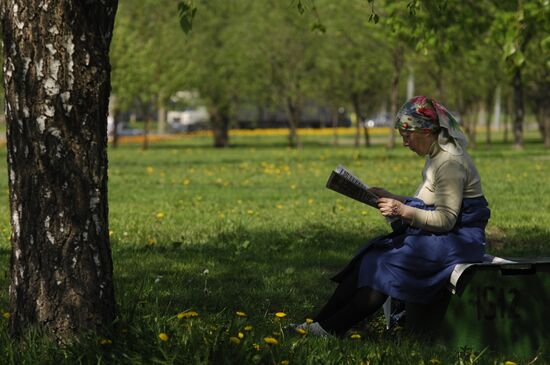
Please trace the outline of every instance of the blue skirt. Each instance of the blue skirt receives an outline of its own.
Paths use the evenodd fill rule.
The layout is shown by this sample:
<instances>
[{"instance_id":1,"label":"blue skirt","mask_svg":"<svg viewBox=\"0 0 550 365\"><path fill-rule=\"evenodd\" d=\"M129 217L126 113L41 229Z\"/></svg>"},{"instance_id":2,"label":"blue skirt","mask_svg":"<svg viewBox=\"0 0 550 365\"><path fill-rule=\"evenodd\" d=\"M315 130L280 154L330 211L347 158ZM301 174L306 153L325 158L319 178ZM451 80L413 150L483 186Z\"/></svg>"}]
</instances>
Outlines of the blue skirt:
<instances>
[{"instance_id":1,"label":"blue skirt","mask_svg":"<svg viewBox=\"0 0 550 365\"><path fill-rule=\"evenodd\" d=\"M454 266L459 263L482 262L485 251L485 227L491 214L485 197L464 199L455 227L449 232L437 233L431 232L400 223L392 224L393 232L387 235L376 237L363 246L346 267L332 279L339 282L358 264L357 287L367 286L399 300L420 303L428 303L436 299L447 285ZM434 210L433 206L428 206L418 199L408 199L405 204L421 209Z\"/></svg>"}]
</instances>

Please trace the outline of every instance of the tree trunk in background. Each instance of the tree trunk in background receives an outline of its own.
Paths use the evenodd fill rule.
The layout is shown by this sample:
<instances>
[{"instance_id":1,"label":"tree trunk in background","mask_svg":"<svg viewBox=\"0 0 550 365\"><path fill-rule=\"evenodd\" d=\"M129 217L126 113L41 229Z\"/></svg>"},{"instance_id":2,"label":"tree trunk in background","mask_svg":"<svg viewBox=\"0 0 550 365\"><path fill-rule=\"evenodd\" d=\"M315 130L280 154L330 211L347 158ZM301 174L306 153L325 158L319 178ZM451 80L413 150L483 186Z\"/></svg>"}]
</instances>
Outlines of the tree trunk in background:
<instances>
[{"instance_id":1,"label":"tree trunk in background","mask_svg":"<svg viewBox=\"0 0 550 365\"><path fill-rule=\"evenodd\" d=\"M545 134L544 135L544 144L546 148L550 148L550 116L547 115L549 114L545 114L544 117Z\"/></svg>"},{"instance_id":2,"label":"tree trunk in background","mask_svg":"<svg viewBox=\"0 0 550 365\"><path fill-rule=\"evenodd\" d=\"M114 114L114 122L112 140L112 147L116 148L118 147L119 137L118 131L120 123L120 113L117 109Z\"/></svg>"},{"instance_id":3,"label":"tree trunk in background","mask_svg":"<svg viewBox=\"0 0 550 365\"><path fill-rule=\"evenodd\" d=\"M293 148L300 148L302 147L300 139L297 131L299 122L301 117L301 110L298 102L292 102L291 98L287 98L287 111L289 127L289 146Z\"/></svg>"},{"instance_id":4,"label":"tree trunk in background","mask_svg":"<svg viewBox=\"0 0 550 365\"><path fill-rule=\"evenodd\" d=\"M112 275L112 262L109 241L107 187L107 120L110 85L110 67L108 54L117 4L117 0L46 2L39 0L3 0L0 9L5 53L4 57L10 206L12 231L11 282L9 291L10 311L10 333L17 335L32 325L39 325L64 343L78 333L100 330L111 323L116 315Z\"/></svg>"},{"instance_id":5,"label":"tree trunk in background","mask_svg":"<svg viewBox=\"0 0 550 365\"><path fill-rule=\"evenodd\" d=\"M484 116L485 120L484 120L486 128L485 142L489 145L492 143L491 126L492 117L491 113L491 109L492 95L488 95L488 96L485 103L484 104Z\"/></svg>"},{"instance_id":6,"label":"tree trunk in background","mask_svg":"<svg viewBox=\"0 0 550 365\"><path fill-rule=\"evenodd\" d=\"M544 142L544 145L546 148L550 148L550 104L549 106L546 98L541 98L540 102L536 106L536 116L538 127Z\"/></svg>"},{"instance_id":7,"label":"tree trunk in background","mask_svg":"<svg viewBox=\"0 0 550 365\"><path fill-rule=\"evenodd\" d=\"M151 119L150 119L149 115L147 115L144 122L143 137L142 151L143 150L148 150L149 144L149 137L150 123Z\"/></svg>"},{"instance_id":8,"label":"tree trunk in background","mask_svg":"<svg viewBox=\"0 0 550 365\"><path fill-rule=\"evenodd\" d=\"M142 115L144 118L143 135L143 139L142 150L147 150L149 146L149 138L150 124L150 120L151 118L149 113L148 106L144 103L142 103L141 106L142 111Z\"/></svg>"},{"instance_id":9,"label":"tree trunk in background","mask_svg":"<svg viewBox=\"0 0 550 365\"><path fill-rule=\"evenodd\" d=\"M391 118L394 118L397 112L398 96L398 89L401 71L403 66L404 60L403 51L403 47L399 46L394 49L393 56L393 75L391 85L391 99L390 112ZM390 125L390 134L388 143L387 147L391 149L395 148L396 130Z\"/></svg>"},{"instance_id":10,"label":"tree trunk in background","mask_svg":"<svg viewBox=\"0 0 550 365\"><path fill-rule=\"evenodd\" d=\"M355 115L356 113L356 128L355 139L354 143L355 147L359 147L360 143L361 133L362 118L360 109L360 105L359 94L355 93L354 92L351 96L352 106L353 104Z\"/></svg>"},{"instance_id":11,"label":"tree trunk in background","mask_svg":"<svg viewBox=\"0 0 550 365\"><path fill-rule=\"evenodd\" d=\"M331 123L333 131L333 145L338 145L338 107L334 105L331 109Z\"/></svg>"},{"instance_id":12,"label":"tree trunk in background","mask_svg":"<svg viewBox=\"0 0 550 365\"><path fill-rule=\"evenodd\" d=\"M225 106L218 106L210 113L211 125L212 130L214 139L214 147L219 148L224 148L229 146L229 119L229 107Z\"/></svg>"},{"instance_id":13,"label":"tree trunk in background","mask_svg":"<svg viewBox=\"0 0 550 365\"><path fill-rule=\"evenodd\" d=\"M365 140L365 147L370 147L371 144L370 143L369 129L367 125L365 124L363 124L363 129Z\"/></svg>"},{"instance_id":14,"label":"tree trunk in background","mask_svg":"<svg viewBox=\"0 0 550 365\"><path fill-rule=\"evenodd\" d=\"M496 131L500 131L501 109L502 100L501 93L501 87L497 86L495 90L494 107L493 117L494 125Z\"/></svg>"},{"instance_id":15,"label":"tree trunk in background","mask_svg":"<svg viewBox=\"0 0 550 365\"><path fill-rule=\"evenodd\" d=\"M162 94L158 94L158 105L157 118L158 124L157 126L158 134L164 134L166 131L166 104Z\"/></svg>"},{"instance_id":16,"label":"tree trunk in background","mask_svg":"<svg viewBox=\"0 0 550 365\"><path fill-rule=\"evenodd\" d=\"M505 143L507 143L509 139L509 127L513 109L513 96L508 97L506 115L504 122L504 134L503 139Z\"/></svg>"},{"instance_id":17,"label":"tree trunk in background","mask_svg":"<svg viewBox=\"0 0 550 365\"><path fill-rule=\"evenodd\" d=\"M513 126L515 149L523 149L523 131L524 109L523 85L522 82L521 69L517 68L514 74L513 82L514 98L514 122Z\"/></svg>"}]
</instances>

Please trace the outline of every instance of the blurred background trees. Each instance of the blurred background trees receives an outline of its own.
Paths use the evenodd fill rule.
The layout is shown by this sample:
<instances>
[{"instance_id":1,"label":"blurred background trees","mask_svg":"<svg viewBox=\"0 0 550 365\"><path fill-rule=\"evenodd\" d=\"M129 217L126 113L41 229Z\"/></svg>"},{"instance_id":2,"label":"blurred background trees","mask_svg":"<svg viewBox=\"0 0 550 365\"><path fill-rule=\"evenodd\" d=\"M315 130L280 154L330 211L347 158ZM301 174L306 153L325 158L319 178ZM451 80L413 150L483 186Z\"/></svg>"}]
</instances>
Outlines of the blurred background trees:
<instances>
[{"instance_id":1,"label":"blurred background trees","mask_svg":"<svg viewBox=\"0 0 550 365\"><path fill-rule=\"evenodd\" d=\"M352 125L355 129L354 145L369 145L369 127L390 124L395 112L411 93L432 95L457 113L473 145L480 141L492 143L492 131L501 131L521 149L524 128L537 128L545 143L550 148L550 55L550 3L546 0L484 0L473 2L422 0L344 0L337 2L326 0L255 0L183 0L178 3L196 8L192 29L185 34L180 26L177 3L166 0L122 0L119 6L111 52L114 104L110 110L115 123L138 119L146 133L152 120L158 133L206 128L213 130L214 147L229 146L229 128L288 128L289 146L300 146L298 127L331 127ZM185 119L191 112L205 109L206 119ZM180 117L171 117L167 119L167 111L181 112ZM387 141L390 148L396 144L393 132Z\"/></svg>"}]
</instances>

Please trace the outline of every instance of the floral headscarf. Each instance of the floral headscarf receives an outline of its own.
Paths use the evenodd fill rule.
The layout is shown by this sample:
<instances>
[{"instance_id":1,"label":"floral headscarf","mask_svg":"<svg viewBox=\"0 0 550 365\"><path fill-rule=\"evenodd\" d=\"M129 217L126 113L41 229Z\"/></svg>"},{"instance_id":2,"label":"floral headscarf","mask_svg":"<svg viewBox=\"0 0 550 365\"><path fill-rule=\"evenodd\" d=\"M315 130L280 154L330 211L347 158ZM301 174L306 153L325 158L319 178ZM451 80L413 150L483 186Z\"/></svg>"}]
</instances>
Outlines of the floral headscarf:
<instances>
[{"instance_id":1,"label":"floral headscarf","mask_svg":"<svg viewBox=\"0 0 550 365\"><path fill-rule=\"evenodd\" d=\"M417 96L412 98L403 105L396 116L395 128L407 131L424 131L434 133L438 133L438 138L437 142L442 149L454 155L461 155L466 147L467 141L466 137L461 130L454 116L444 107L435 100L424 96Z\"/></svg>"}]
</instances>

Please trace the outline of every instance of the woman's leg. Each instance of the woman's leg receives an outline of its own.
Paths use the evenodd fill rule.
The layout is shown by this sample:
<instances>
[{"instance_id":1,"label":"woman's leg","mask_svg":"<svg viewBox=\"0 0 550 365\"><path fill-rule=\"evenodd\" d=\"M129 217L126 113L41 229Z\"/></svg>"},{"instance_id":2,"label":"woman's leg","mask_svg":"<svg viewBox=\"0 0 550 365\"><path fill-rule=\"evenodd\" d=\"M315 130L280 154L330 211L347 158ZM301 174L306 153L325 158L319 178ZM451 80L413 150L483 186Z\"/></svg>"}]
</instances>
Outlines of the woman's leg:
<instances>
[{"instance_id":1,"label":"woman's leg","mask_svg":"<svg viewBox=\"0 0 550 365\"><path fill-rule=\"evenodd\" d=\"M328 332L342 335L354 325L375 312L380 308L387 299L387 295L368 287L363 287L355 290L356 292L346 305L329 317L318 320L322 328Z\"/></svg>"},{"instance_id":2,"label":"woman's leg","mask_svg":"<svg viewBox=\"0 0 550 365\"><path fill-rule=\"evenodd\" d=\"M331 297L314 318L314 322L319 322L327 319L331 317L347 305L357 292L357 277L359 264L355 264L353 269L350 270L344 278L338 285Z\"/></svg>"}]
</instances>

